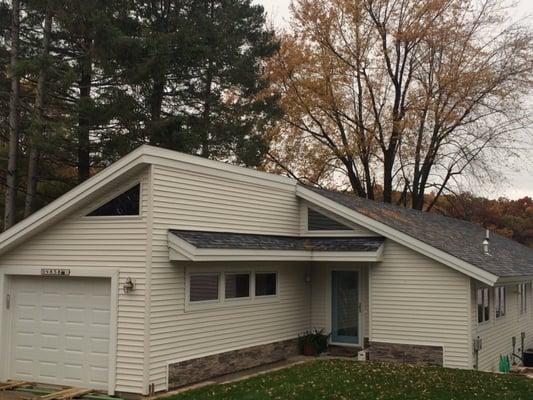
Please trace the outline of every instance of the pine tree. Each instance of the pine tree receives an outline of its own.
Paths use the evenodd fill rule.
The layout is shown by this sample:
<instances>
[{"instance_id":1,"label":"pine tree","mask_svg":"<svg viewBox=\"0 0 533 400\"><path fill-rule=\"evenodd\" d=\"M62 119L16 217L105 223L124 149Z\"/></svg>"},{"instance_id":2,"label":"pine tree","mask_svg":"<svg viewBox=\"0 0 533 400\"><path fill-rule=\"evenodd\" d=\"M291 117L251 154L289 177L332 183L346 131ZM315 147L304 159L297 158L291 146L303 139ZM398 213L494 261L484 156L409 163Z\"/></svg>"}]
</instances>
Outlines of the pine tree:
<instances>
[{"instance_id":1,"label":"pine tree","mask_svg":"<svg viewBox=\"0 0 533 400\"><path fill-rule=\"evenodd\" d=\"M20 26L20 0L12 0L12 11L10 54L11 89L9 103L9 138L8 163L6 175L5 203L4 216L4 230L9 228L15 223L16 204L17 188L16 184L17 164L20 128L19 122L20 104L20 78L17 71L19 60Z\"/></svg>"}]
</instances>

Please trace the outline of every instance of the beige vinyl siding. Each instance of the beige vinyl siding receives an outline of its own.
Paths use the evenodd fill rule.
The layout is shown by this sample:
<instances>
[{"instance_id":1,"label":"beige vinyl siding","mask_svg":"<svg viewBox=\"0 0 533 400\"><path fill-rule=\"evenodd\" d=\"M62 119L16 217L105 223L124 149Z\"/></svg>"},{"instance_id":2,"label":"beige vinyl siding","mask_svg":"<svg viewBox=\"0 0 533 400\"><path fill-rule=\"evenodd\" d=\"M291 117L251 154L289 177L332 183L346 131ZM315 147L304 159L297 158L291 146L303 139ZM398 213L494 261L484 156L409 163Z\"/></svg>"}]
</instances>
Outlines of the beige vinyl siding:
<instances>
[{"instance_id":1,"label":"beige vinyl siding","mask_svg":"<svg viewBox=\"0 0 533 400\"><path fill-rule=\"evenodd\" d=\"M185 283L186 271L201 271L203 266L186 262L175 262L167 267L173 269L166 280L165 287L156 281L156 277L161 267L156 268L153 264L153 276L151 324L151 358L150 383L156 383L156 390L161 390L165 388L168 363L215 354L256 345L293 338L308 328L310 323L309 302L309 286L304 282L308 267L305 263L249 263L245 262L223 263L208 263L207 267L212 271L248 272L253 271L278 272L278 295L272 299L238 299L226 300L224 304L192 305L186 303Z\"/></svg>"},{"instance_id":2,"label":"beige vinyl siding","mask_svg":"<svg viewBox=\"0 0 533 400\"><path fill-rule=\"evenodd\" d=\"M118 300L116 386L116 391L133 392L140 392L143 373L144 343L145 275L147 228L146 224L148 208L147 193L149 173L146 171L138 177L116 183L112 190L91 199L83 205L75 212L56 224L26 241L0 258L0 267L22 266L27 267L75 268L82 267L96 269L102 267L119 269L119 283L123 283L128 276L135 280L136 290L131 294L124 294L120 289ZM141 184L141 217L84 217L88 212L126 190L140 180Z\"/></svg>"},{"instance_id":3,"label":"beige vinyl siding","mask_svg":"<svg viewBox=\"0 0 533 400\"><path fill-rule=\"evenodd\" d=\"M165 244L166 242L166 230L170 227L178 229L231 231L238 232L267 234L293 235L298 234L299 219L298 204L293 184L282 189L264 184L258 179L256 184L239 181L238 176L234 179L221 178L213 174L189 171L185 169L171 168L155 165L154 170L154 224L157 229L165 231Z\"/></svg>"},{"instance_id":4,"label":"beige vinyl siding","mask_svg":"<svg viewBox=\"0 0 533 400\"><path fill-rule=\"evenodd\" d=\"M472 325L473 337L479 336L482 340L482 349L479 353L479 370L498 372L500 355L512 355L512 337L515 336L517 341L515 351L520 355L519 349L521 346L521 332L526 332L525 343L525 349L533 347L533 303L532 298L531 285L528 290L528 308L527 313L520 315L519 310L519 300L517 284L506 285L506 315L497 319L495 317L494 288L489 288L490 298L490 321L478 325L477 318L477 312L476 289L483 286L472 279Z\"/></svg>"},{"instance_id":5,"label":"beige vinyl siding","mask_svg":"<svg viewBox=\"0 0 533 400\"><path fill-rule=\"evenodd\" d=\"M470 281L466 276L394 242L386 240L383 261L370 267L370 312L371 318L370 341L443 346L444 352L444 367L471 368L469 340L470 320Z\"/></svg>"},{"instance_id":6,"label":"beige vinyl siding","mask_svg":"<svg viewBox=\"0 0 533 400\"><path fill-rule=\"evenodd\" d=\"M369 263L330 262L332 263L320 262L312 264L311 291L311 328L324 329L327 333L331 333L331 273L335 270L345 270L353 268L359 271L359 277L361 284L361 291L359 300L363 314L362 322L363 326L363 338L369 337L369 304L368 279Z\"/></svg>"},{"instance_id":7,"label":"beige vinyl siding","mask_svg":"<svg viewBox=\"0 0 533 400\"><path fill-rule=\"evenodd\" d=\"M188 263L168 262L167 233L169 229L209 230L267 234L294 235L299 233L299 203L295 193L294 185L283 185L260 179L243 178L236 174L232 178L216 176L216 171L205 168L190 169L188 165L177 164L173 166L153 165L153 240L151 274L151 306L150 383L154 383L158 391L166 388L167 363L295 337L309 326L308 286L305 282L306 264L286 263L261 264L268 271L272 265L278 269L280 290L278 302L200 311L185 311L185 267ZM247 270L259 264L231 263L220 265L220 269Z\"/></svg>"}]
</instances>

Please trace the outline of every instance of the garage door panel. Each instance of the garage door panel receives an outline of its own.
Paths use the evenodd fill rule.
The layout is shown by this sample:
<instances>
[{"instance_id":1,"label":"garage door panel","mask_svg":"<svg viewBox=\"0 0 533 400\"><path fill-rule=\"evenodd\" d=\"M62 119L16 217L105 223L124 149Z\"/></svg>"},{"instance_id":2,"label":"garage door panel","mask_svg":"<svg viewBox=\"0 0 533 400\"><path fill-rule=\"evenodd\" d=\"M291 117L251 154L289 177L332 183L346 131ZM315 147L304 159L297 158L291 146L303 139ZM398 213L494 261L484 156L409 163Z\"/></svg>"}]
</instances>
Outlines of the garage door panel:
<instances>
[{"instance_id":1,"label":"garage door panel","mask_svg":"<svg viewBox=\"0 0 533 400\"><path fill-rule=\"evenodd\" d=\"M88 387L99 389L107 389L109 354L110 314L110 280L93 278L63 278L55 279L39 277L18 277L13 279L12 292L12 317L10 377L16 379L29 379L40 382Z\"/></svg>"}]
</instances>

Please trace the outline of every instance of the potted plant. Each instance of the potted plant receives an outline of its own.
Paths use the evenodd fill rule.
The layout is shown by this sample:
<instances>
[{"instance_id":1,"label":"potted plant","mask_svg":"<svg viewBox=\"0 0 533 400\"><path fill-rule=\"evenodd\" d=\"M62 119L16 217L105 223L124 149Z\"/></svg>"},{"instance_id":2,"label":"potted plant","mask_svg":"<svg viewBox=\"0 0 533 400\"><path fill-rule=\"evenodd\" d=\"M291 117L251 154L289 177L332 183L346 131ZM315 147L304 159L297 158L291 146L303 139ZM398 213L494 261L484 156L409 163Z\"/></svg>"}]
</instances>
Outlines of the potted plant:
<instances>
[{"instance_id":1,"label":"potted plant","mask_svg":"<svg viewBox=\"0 0 533 400\"><path fill-rule=\"evenodd\" d=\"M329 334L325 334L323 329L319 330L314 328L313 330L304 332L303 334L299 335L298 340L300 351L303 355L310 356L316 356L323 352L327 349Z\"/></svg>"}]
</instances>

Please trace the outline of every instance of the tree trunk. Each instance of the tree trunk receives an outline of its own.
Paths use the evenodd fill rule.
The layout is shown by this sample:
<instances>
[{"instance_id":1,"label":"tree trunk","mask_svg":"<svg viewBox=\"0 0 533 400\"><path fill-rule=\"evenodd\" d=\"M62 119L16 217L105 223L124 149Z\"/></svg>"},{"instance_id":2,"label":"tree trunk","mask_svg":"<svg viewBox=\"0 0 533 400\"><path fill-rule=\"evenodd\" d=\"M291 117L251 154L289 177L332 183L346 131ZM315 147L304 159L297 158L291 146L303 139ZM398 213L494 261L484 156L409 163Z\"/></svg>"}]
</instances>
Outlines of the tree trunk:
<instances>
[{"instance_id":1,"label":"tree trunk","mask_svg":"<svg viewBox=\"0 0 533 400\"><path fill-rule=\"evenodd\" d=\"M206 85L204 94L205 98L204 103L204 108L202 118L202 130L203 128L202 137L202 151L201 153L203 157L208 158L210 154L210 148L209 144L210 140L210 130L211 108L212 84L212 80L211 61L208 61L208 67L206 81Z\"/></svg>"},{"instance_id":2,"label":"tree trunk","mask_svg":"<svg viewBox=\"0 0 533 400\"><path fill-rule=\"evenodd\" d=\"M15 222L16 201L17 189L16 184L17 162L19 134L19 120L20 82L19 78L15 72L18 59L19 46L20 12L20 0L12 0L11 47L11 55L10 59L11 73L11 89L9 105L9 138L8 163L6 175L5 203L4 218L4 229L10 228Z\"/></svg>"},{"instance_id":3,"label":"tree trunk","mask_svg":"<svg viewBox=\"0 0 533 400\"><path fill-rule=\"evenodd\" d=\"M24 216L26 217L32 214L38 179L38 170L40 154L40 144L43 139L45 131L44 110L45 85L48 65L47 60L49 54L49 50L52 22L52 12L48 9L45 16L42 45L41 60L42 65L39 75L36 92L35 106L37 123L31 139L28 169L27 184L25 201Z\"/></svg>"},{"instance_id":4,"label":"tree trunk","mask_svg":"<svg viewBox=\"0 0 533 400\"><path fill-rule=\"evenodd\" d=\"M85 39L84 44L84 51L86 52L81 61L80 67L79 100L78 131L78 182L80 183L86 180L90 177L90 115L89 110L91 102L92 68L92 58L91 53L92 43L92 39Z\"/></svg>"},{"instance_id":5,"label":"tree trunk","mask_svg":"<svg viewBox=\"0 0 533 400\"><path fill-rule=\"evenodd\" d=\"M161 112L163 108L163 99L165 95L165 89L166 81L163 75L158 74L157 76L154 76L154 83L152 87L152 92L150 95L150 120L147 132L148 136L148 143L155 146L160 145L160 138L157 138L157 130L160 129L161 116Z\"/></svg>"},{"instance_id":6,"label":"tree trunk","mask_svg":"<svg viewBox=\"0 0 533 400\"><path fill-rule=\"evenodd\" d=\"M390 149L384 153L383 164L383 201L386 203L392 203L392 176L394 161L394 156Z\"/></svg>"},{"instance_id":7,"label":"tree trunk","mask_svg":"<svg viewBox=\"0 0 533 400\"><path fill-rule=\"evenodd\" d=\"M207 61L206 78L204 93L204 107L202 115L202 125L203 133L202 131L201 155L207 159L210 155L210 136L211 114L211 103L213 80L213 64L212 59L210 56ZM214 19L214 2L210 0L205 3L205 12L209 16L211 23Z\"/></svg>"}]
</instances>

